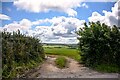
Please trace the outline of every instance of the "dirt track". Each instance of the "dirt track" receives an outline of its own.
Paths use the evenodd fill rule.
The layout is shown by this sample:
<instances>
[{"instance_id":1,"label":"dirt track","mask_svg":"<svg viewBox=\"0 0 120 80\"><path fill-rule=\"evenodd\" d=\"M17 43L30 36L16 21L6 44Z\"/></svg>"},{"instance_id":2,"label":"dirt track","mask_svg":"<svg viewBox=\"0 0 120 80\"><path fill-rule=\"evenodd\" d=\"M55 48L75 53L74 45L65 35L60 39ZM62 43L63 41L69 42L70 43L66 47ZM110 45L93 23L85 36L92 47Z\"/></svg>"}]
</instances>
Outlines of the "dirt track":
<instances>
[{"instance_id":1,"label":"dirt track","mask_svg":"<svg viewBox=\"0 0 120 80\"><path fill-rule=\"evenodd\" d=\"M41 78L118 78L118 74L116 73L102 73L95 71L83 66L83 65L80 64L76 61L70 58L68 58L66 57L69 62L69 64L67 68L61 69L57 68L55 65L54 60L55 60L57 56L53 55L49 56L48 56L46 61L41 65L41 68L40 68L35 72L28 76L31 78L36 78L34 77Z\"/></svg>"}]
</instances>

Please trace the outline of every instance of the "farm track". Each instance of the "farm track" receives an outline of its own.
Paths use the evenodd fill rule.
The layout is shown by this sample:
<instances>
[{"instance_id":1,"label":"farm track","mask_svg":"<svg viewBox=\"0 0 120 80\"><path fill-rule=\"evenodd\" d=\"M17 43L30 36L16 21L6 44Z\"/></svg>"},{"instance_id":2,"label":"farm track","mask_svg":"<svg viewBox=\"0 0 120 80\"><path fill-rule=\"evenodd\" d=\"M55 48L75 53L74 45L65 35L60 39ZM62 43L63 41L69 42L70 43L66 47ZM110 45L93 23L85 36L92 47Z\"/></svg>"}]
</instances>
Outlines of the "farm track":
<instances>
[{"instance_id":1,"label":"farm track","mask_svg":"<svg viewBox=\"0 0 120 80\"><path fill-rule=\"evenodd\" d=\"M49 55L46 60L41 66L42 67L38 68L39 69L35 71L28 75L29 78L37 78L35 77L40 78L118 78L118 74L116 73L101 73L88 68L83 66L83 65L78 63L78 62L73 59L66 57L68 61L69 64L68 67L64 68L65 69L60 69L56 67L54 62L55 60L58 56L54 55Z\"/></svg>"}]
</instances>

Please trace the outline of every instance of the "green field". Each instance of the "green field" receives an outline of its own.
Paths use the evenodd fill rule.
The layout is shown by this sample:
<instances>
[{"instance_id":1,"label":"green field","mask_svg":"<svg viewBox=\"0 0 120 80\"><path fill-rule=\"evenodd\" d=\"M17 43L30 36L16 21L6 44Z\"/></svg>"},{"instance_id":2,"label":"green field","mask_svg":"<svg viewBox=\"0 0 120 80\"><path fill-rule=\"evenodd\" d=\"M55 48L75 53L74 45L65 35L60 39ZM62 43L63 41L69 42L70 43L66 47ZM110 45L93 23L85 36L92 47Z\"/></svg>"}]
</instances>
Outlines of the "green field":
<instances>
[{"instance_id":1,"label":"green field","mask_svg":"<svg viewBox=\"0 0 120 80\"><path fill-rule=\"evenodd\" d=\"M66 46L61 46L63 47L59 46L43 46L44 48L44 50L46 54L57 55L66 56L74 59L78 61L80 60L80 58L79 51L76 49L72 49Z\"/></svg>"}]
</instances>

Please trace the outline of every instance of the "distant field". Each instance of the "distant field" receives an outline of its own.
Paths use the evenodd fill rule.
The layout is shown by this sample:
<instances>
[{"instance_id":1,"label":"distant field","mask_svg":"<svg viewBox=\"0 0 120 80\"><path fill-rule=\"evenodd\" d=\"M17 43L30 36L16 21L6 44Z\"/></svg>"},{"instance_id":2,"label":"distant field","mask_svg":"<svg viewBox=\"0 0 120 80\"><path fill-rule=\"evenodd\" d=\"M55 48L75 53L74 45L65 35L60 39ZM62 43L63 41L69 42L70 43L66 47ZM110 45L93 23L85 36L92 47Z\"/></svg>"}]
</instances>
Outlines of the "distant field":
<instances>
[{"instance_id":1,"label":"distant field","mask_svg":"<svg viewBox=\"0 0 120 80\"><path fill-rule=\"evenodd\" d=\"M67 46L60 46L56 45L58 46L43 46L46 54L58 55L70 57L78 61L80 60L80 58L79 51L76 49L72 49Z\"/></svg>"}]
</instances>

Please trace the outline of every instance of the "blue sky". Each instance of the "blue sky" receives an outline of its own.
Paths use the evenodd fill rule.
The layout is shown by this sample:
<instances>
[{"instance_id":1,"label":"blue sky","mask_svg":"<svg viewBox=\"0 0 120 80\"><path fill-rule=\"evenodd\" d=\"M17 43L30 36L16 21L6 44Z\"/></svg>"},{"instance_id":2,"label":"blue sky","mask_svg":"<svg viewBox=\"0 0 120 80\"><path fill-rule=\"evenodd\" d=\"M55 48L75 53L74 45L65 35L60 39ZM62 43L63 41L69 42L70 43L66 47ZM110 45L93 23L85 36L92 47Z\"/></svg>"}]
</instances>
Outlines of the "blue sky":
<instances>
[{"instance_id":1,"label":"blue sky","mask_svg":"<svg viewBox=\"0 0 120 80\"><path fill-rule=\"evenodd\" d=\"M43 43L66 43L64 44L71 43L77 43L77 36L75 33L80 27L84 27L83 23L85 22L94 21L92 22L100 21L101 23L105 23L111 26L113 25L117 25L118 19L116 16L117 16L118 8L116 7L119 7L116 2L81 2L81 0L58 0L57 2L54 0L50 1L50 0L43 1L39 0L38 2L31 2L35 0L30 0L29 2L24 0L17 0L19 1L9 2L2 2L2 12L0 16L0 18L2 21L2 25L0 28L1 29L7 28L9 32L15 31L18 29L19 29L22 31L20 32L29 36L33 36L41 39ZM114 18L114 21L112 21L111 17Z\"/></svg>"},{"instance_id":2,"label":"blue sky","mask_svg":"<svg viewBox=\"0 0 120 80\"><path fill-rule=\"evenodd\" d=\"M43 12L37 13L28 12L24 10L17 10L17 7L13 5L13 2L3 2L2 5L2 13L7 15L11 17L11 20L7 21L5 21L3 22L3 26L6 24L8 24L14 21L19 21L23 19L24 18L28 19L32 21L34 21L40 19L51 18L57 16L55 17L60 16L70 17L68 15L62 12L55 11L51 11L47 13ZM115 3L116 2L82 2L87 4L85 5L88 5L88 8L82 7L75 9L77 11L78 15L74 17L76 17L76 18L84 20L88 22L88 17L90 17L94 11L98 12L102 15L105 15L101 12L104 10L109 11L111 11L111 7L113 7Z\"/></svg>"}]
</instances>

